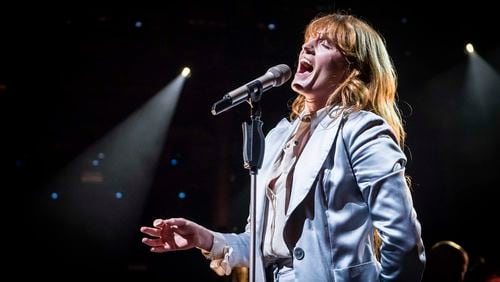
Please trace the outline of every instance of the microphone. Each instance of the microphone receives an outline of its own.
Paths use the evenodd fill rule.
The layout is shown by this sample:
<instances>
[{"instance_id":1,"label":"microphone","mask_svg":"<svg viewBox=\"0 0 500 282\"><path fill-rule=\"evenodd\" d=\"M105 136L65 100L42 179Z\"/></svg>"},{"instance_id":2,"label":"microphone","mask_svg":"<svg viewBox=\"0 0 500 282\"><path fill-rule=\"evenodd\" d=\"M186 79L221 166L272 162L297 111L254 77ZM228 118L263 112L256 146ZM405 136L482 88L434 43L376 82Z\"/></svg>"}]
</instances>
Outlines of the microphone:
<instances>
[{"instance_id":1,"label":"microphone","mask_svg":"<svg viewBox=\"0 0 500 282\"><path fill-rule=\"evenodd\" d=\"M285 64L281 64L275 66L268 69L266 73L258 78L242 86L231 91L224 95L222 99L213 104L211 111L213 115L219 114L233 107L238 105L247 100L247 99L254 91L255 87L261 88L263 93L273 87L277 87L282 85L291 78L291 70L289 66Z\"/></svg>"}]
</instances>

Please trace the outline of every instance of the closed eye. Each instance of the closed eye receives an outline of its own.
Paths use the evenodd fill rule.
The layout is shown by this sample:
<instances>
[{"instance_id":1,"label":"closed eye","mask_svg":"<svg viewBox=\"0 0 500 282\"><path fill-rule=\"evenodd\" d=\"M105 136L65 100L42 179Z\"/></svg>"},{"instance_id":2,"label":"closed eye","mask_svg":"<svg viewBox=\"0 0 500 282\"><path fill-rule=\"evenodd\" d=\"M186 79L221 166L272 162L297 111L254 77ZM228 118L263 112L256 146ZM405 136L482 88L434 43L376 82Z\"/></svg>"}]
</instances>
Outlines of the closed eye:
<instances>
[{"instance_id":1,"label":"closed eye","mask_svg":"<svg viewBox=\"0 0 500 282\"><path fill-rule=\"evenodd\" d=\"M333 48L331 44L326 40L322 39L324 40L320 40L320 45L327 49L331 49Z\"/></svg>"}]
</instances>

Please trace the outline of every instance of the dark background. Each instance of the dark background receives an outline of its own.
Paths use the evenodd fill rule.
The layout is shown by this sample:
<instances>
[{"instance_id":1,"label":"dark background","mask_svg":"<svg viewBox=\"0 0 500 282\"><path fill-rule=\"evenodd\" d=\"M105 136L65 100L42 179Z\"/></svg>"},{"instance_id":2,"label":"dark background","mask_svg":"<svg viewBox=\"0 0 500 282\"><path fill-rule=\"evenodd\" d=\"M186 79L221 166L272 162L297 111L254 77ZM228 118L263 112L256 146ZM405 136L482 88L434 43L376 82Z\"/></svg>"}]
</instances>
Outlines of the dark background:
<instances>
[{"instance_id":1,"label":"dark background","mask_svg":"<svg viewBox=\"0 0 500 282\"><path fill-rule=\"evenodd\" d=\"M168 281L187 280L226 281L211 272L207 261L196 251L152 255L140 242L139 225L150 225L154 218L184 216L213 229L241 231L245 223L249 196L249 175L242 165L241 123L248 118L248 107L243 105L219 116L210 115L211 105L228 91L264 73L269 67L283 63L295 68L305 26L317 13L338 10L348 11L368 21L385 37L399 76L399 103L403 111L407 132L408 173L413 178L413 200L422 226L424 243L428 247L440 240L454 240L469 252L472 267L486 263L498 263L498 186L499 97L498 80L488 89L485 103L481 108L474 103L466 86L468 59L463 46L472 41L478 53L493 70L497 79L500 62L498 13L488 1L479 1L453 6L439 7L432 1L405 3L346 1L305 1L297 5L290 1L221 1L165 3L170 8L118 7L107 8L23 7L2 10L2 36L0 82L7 132L3 137L10 142L5 152L8 179L6 183L5 212L9 228L5 242L12 251L12 269L20 268L23 275L29 268L53 278L66 271L78 275L97 273L122 274L126 277L160 277ZM64 199L50 200L50 180L83 152L151 98L180 72L185 65L191 67L193 73L184 85L151 185L146 188L144 209L135 211L140 222L115 221L122 229L109 229L105 239L94 239L79 222L54 216L65 211L57 207ZM289 83L266 94L263 103L264 133L288 113L287 102L294 97ZM125 194L124 200L109 207L130 203ZM128 230L127 240L120 239L123 230ZM184 199L176 197L181 190L188 196ZM275 30L267 29L270 23L275 24ZM179 163L173 167L171 159L176 159Z\"/></svg>"}]
</instances>

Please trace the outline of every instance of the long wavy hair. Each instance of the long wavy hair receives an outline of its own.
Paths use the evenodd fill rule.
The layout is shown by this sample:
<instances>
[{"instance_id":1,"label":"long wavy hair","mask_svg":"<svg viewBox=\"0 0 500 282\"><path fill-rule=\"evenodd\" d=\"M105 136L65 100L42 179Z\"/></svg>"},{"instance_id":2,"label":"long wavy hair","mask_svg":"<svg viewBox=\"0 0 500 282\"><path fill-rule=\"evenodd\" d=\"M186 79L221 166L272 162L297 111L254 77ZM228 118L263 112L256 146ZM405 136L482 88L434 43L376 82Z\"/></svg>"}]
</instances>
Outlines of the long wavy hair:
<instances>
[{"instance_id":1,"label":"long wavy hair","mask_svg":"<svg viewBox=\"0 0 500 282\"><path fill-rule=\"evenodd\" d=\"M396 102L397 76L391 59L386 49L385 41L380 34L364 21L351 15L336 13L317 17L310 22L306 28L304 37L305 43L316 36L320 32L336 45L337 49L343 54L349 64L344 81L328 96L327 105L339 105L343 109L352 111L363 110L374 112L386 120L391 127L398 141L399 147L404 148L405 133L400 112ZM290 115L293 120L303 111L305 104L305 97L299 94L290 107L292 111Z\"/></svg>"},{"instance_id":2,"label":"long wavy hair","mask_svg":"<svg viewBox=\"0 0 500 282\"><path fill-rule=\"evenodd\" d=\"M345 111L354 111L363 110L370 111L384 118L391 127L400 147L404 150L404 141L406 136L400 112L396 102L397 77L393 63L387 51L385 41L381 35L366 22L354 16L340 13L334 13L314 18L306 27L304 39L306 43L320 33L336 45L337 49L343 54L349 64L346 72L344 81L328 96L327 105L338 105ZM305 97L299 94L292 103L290 116L293 120L301 113L305 106ZM374 229L373 237L374 243L373 248L376 258L380 259L380 247L382 243L378 230ZM405 176L409 186L411 185L411 177Z\"/></svg>"}]
</instances>

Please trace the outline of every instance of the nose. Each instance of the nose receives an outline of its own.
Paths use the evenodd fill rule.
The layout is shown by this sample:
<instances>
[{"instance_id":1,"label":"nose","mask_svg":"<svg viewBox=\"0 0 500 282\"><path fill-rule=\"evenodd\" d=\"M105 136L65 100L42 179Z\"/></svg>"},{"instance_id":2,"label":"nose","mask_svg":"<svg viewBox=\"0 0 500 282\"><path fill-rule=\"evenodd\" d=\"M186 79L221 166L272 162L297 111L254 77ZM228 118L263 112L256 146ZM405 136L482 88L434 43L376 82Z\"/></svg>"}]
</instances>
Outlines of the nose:
<instances>
[{"instance_id":1,"label":"nose","mask_svg":"<svg viewBox=\"0 0 500 282\"><path fill-rule=\"evenodd\" d=\"M306 42L302 45L302 49L305 53L310 54L314 54L314 47L313 49L314 40L309 40L311 41Z\"/></svg>"}]
</instances>

